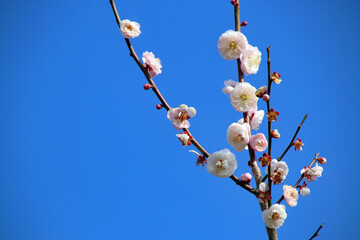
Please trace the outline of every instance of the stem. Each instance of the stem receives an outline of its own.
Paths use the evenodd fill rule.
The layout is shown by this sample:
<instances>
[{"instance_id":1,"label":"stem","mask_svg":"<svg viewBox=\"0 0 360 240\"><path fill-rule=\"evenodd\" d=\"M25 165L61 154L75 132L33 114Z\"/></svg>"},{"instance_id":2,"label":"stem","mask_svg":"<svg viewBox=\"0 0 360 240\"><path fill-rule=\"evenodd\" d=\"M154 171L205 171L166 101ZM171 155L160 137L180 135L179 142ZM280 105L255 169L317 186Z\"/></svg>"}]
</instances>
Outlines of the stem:
<instances>
[{"instance_id":1,"label":"stem","mask_svg":"<svg viewBox=\"0 0 360 240\"><path fill-rule=\"evenodd\" d=\"M130 56L134 59L138 66L141 70L151 86L152 86L152 89L160 101L163 107L168 111L172 108L170 106L160 92L156 85L150 76L146 68L144 67L136 53L129 39L125 38L124 38L130 52ZM247 184L239 183L239 181L241 182L238 178L232 175L230 177L236 184L255 195L257 194L257 191ZM210 155L200 144L194 137L191 141L191 142L206 158ZM115 4L114 0L110 0L110 3L114 14L116 19L117 24L120 29L120 25L121 21ZM186 128L183 128L183 131L187 132L188 134L192 136L191 132Z\"/></svg>"},{"instance_id":2,"label":"stem","mask_svg":"<svg viewBox=\"0 0 360 240\"><path fill-rule=\"evenodd\" d=\"M324 223L322 223L314 234L313 234L309 240L311 240L319 235L320 234L318 234L320 230L321 230L324 225Z\"/></svg>"},{"instance_id":3,"label":"stem","mask_svg":"<svg viewBox=\"0 0 360 240\"><path fill-rule=\"evenodd\" d=\"M271 98L270 99L271 85L272 81L271 80L271 68L270 49L270 44L267 48L267 56L268 78L268 86L267 91L269 96L269 100L266 102L267 106L267 112L269 112L271 108L270 106L270 102ZM272 145L272 141L271 128L272 121L268 121L268 155L271 156ZM271 197L272 182L271 178L269 177L268 179L269 193ZM270 174L271 164L271 160L270 163L268 167L268 171ZM271 206L271 199L268 200L268 205Z\"/></svg>"},{"instance_id":4,"label":"stem","mask_svg":"<svg viewBox=\"0 0 360 240\"><path fill-rule=\"evenodd\" d=\"M296 183L296 184L292 187L296 189L299 185L302 180L303 180L305 173L302 173L300 177ZM311 168L311 167L317 160L319 153L317 153L312 161L308 167ZM284 198L283 194L278 201L275 203L278 203L279 204Z\"/></svg>"},{"instance_id":5,"label":"stem","mask_svg":"<svg viewBox=\"0 0 360 240\"><path fill-rule=\"evenodd\" d=\"M241 31L240 14L240 9L239 0L236 0L236 3L238 4L234 4L234 8L235 26L235 31ZM241 62L239 58L237 59L238 77L239 82L244 82L244 74L241 69Z\"/></svg>"},{"instance_id":6,"label":"stem","mask_svg":"<svg viewBox=\"0 0 360 240\"><path fill-rule=\"evenodd\" d=\"M237 177L235 175L231 175L230 177L235 183L256 196L258 196L259 193L258 190L257 190L253 188L249 185L246 183L242 181Z\"/></svg>"}]
</instances>

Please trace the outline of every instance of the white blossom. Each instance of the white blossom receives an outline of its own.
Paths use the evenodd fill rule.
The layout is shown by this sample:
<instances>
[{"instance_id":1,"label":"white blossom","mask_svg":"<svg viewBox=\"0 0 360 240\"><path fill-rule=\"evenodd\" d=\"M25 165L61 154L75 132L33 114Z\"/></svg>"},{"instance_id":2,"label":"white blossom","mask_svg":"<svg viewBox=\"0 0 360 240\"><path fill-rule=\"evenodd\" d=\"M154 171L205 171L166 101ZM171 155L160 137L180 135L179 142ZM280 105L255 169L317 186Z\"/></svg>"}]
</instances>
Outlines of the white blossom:
<instances>
[{"instance_id":1,"label":"white blossom","mask_svg":"<svg viewBox=\"0 0 360 240\"><path fill-rule=\"evenodd\" d=\"M301 187L300 194L304 197L310 194L310 189L307 187L303 187L302 189Z\"/></svg>"},{"instance_id":2,"label":"white blossom","mask_svg":"<svg viewBox=\"0 0 360 240\"><path fill-rule=\"evenodd\" d=\"M287 175L289 171L287 164L283 161L277 161L276 159L272 159L271 163L271 167L270 176L273 181L274 184L278 184L283 182L286 178ZM268 174L268 168L265 169L266 173Z\"/></svg>"},{"instance_id":3,"label":"white blossom","mask_svg":"<svg viewBox=\"0 0 360 240\"><path fill-rule=\"evenodd\" d=\"M148 72L152 78L161 73L162 72L161 69L162 67L161 62L159 58L155 58L154 54L151 52L149 52L145 51L142 58L144 67L147 68Z\"/></svg>"},{"instance_id":4,"label":"white blossom","mask_svg":"<svg viewBox=\"0 0 360 240\"><path fill-rule=\"evenodd\" d=\"M232 123L229 127L227 131L227 140L228 142L235 150L240 152L244 150L244 148L248 145L250 138L250 125L247 123L240 124L236 123Z\"/></svg>"},{"instance_id":5,"label":"white blossom","mask_svg":"<svg viewBox=\"0 0 360 240\"><path fill-rule=\"evenodd\" d=\"M225 150L218 151L210 155L207 160L207 164L206 167L207 171L214 175L218 177L222 177L222 178L231 176L236 169L237 167L237 162L234 154L229 151L229 149L223 149Z\"/></svg>"},{"instance_id":6,"label":"white blossom","mask_svg":"<svg viewBox=\"0 0 360 240\"><path fill-rule=\"evenodd\" d=\"M254 47L250 45L248 45L248 47L245 52L244 50L241 54L241 58L240 56L241 62L241 68L243 72L247 75L252 74L256 74L258 71L261 60L261 53L258 49L257 47Z\"/></svg>"},{"instance_id":7,"label":"white blossom","mask_svg":"<svg viewBox=\"0 0 360 240\"><path fill-rule=\"evenodd\" d=\"M288 185L284 185L283 188L283 196L289 206L293 207L297 205L298 195L298 190L293 187Z\"/></svg>"},{"instance_id":8,"label":"white blossom","mask_svg":"<svg viewBox=\"0 0 360 240\"><path fill-rule=\"evenodd\" d=\"M241 52L246 50L248 43L247 38L241 32L230 30L227 31L221 35L218 41L218 50L220 54L223 58L227 60L231 60L240 58L240 56Z\"/></svg>"},{"instance_id":9,"label":"white blossom","mask_svg":"<svg viewBox=\"0 0 360 240\"><path fill-rule=\"evenodd\" d=\"M247 112L254 109L257 105L258 97L256 97L255 93L256 89L250 84L246 82L242 82L244 83L238 83L230 94L230 99L231 103L236 111L243 112Z\"/></svg>"},{"instance_id":10,"label":"white blossom","mask_svg":"<svg viewBox=\"0 0 360 240\"><path fill-rule=\"evenodd\" d=\"M196 111L195 108L191 107L186 106L188 105L182 104L177 108L172 108L168 111L167 116L170 121L172 121L173 125L176 128L174 129L180 130L183 128L189 128L190 126L188 119L195 116L196 115Z\"/></svg>"},{"instance_id":11,"label":"white blossom","mask_svg":"<svg viewBox=\"0 0 360 240\"><path fill-rule=\"evenodd\" d=\"M190 136L189 135L184 133L179 133L181 134L176 134L176 138L177 136L178 138L181 142L183 146L191 145L189 143Z\"/></svg>"},{"instance_id":12,"label":"white blossom","mask_svg":"<svg viewBox=\"0 0 360 240\"><path fill-rule=\"evenodd\" d=\"M125 19L120 22L120 30L124 38L133 38L137 37L141 33L140 29L140 25L136 22Z\"/></svg>"},{"instance_id":13,"label":"white blossom","mask_svg":"<svg viewBox=\"0 0 360 240\"><path fill-rule=\"evenodd\" d=\"M301 170L301 174L304 174L305 179L309 182L315 181L317 177L321 177L322 176L323 168L316 163L316 164L317 165L310 169L307 167Z\"/></svg>"},{"instance_id":14,"label":"white blossom","mask_svg":"<svg viewBox=\"0 0 360 240\"><path fill-rule=\"evenodd\" d=\"M224 83L225 87L222 90L224 94L230 94L234 88L234 87L239 83L234 81L234 80L228 80L224 81Z\"/></svg>"},{"instance_id":15,"label":"white blossom","mask_svg":"<svg viewBox=\"0 0 360 240\"><path fill-rule=\"evenodd\" d=\"M263 110L260 110L250 115L250 111L249 110L250 120L251 118L250 123L251 129L258 130L262 122L264 115L265 115ZM236 123L241 124L245 123L244 122L244 119L242 118Z\"/></svg>"},{"instance_id":16,"label":"white blossom","mask_svg":"<svg viewBox=\"0 0 360 240\"><path fill-rule=\"evenodd\" d=\"M284 205L280 205L276 203L277 204L272 205L269 209L265 210L262 212L262 216L265 222L265 224L268 228L275 229L276 229L282 226L284 222L287 217L286 208Z\"/></svg>"}]
</instances>

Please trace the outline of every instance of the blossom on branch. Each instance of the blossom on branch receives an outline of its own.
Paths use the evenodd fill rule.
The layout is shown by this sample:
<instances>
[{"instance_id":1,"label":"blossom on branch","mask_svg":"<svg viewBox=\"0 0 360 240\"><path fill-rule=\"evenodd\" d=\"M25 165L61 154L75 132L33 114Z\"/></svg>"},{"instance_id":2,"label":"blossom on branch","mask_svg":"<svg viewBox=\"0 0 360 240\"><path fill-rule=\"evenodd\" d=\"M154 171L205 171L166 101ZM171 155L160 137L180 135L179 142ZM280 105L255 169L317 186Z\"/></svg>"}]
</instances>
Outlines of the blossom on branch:
<instances>
[{"instance_id":1,"label":"blossom on branch","mask_svg":"<svg viewBox=\"0 0 360 240\"><path fill-rule=\"evenodd\" d=\"M162 72L161 70L162 66L159 58L155 58L154 54L151 52L149 52L145 51L142 58L144 66L148 71L148 72L152 78L161 73Z\"/></svg>"},{"instance_id":2,"label":"blossom on branch","mask_svg":"<svg viewBox=\"0 0 360 240\"><path fill-rule=\"evenodd\" d=\"M263 133L259 133L258 134L251 136L250 143L250 144L254 151L261 152L265 151L268 145L268 143L264 134Z\"/></svg>"},{"instance_id":3,"label":"blossom on branch","mask_svg":"<svg viewBox=\"0 0 360 240\"><path fill-rule=\"evenodd\" d=\"M326 164L326 158L322 157L320 157L316 160L322 165Z\"/></svg>"},{"instance_id":4,"label":"blossom on branch","mask_svg":"<svg viewBox=\"0 0 360 240\"><path fill-rule=\"evenodd\" d=\"M268 228L275 229L276 229L282 226L284 222L287 217L287 214L285 210L287 208L283 205L280 205L276 203L277 204L272 205L269 209L265 210L262 212L262 216L265 222L265 224Z\"/></svg>"},{"instance_id":5,"label":"blossom on branch","mask_svg":"<svg viewBox=\"0 0 360 240\"><path fill-rule=\"evenodd\" d=\"M250 125L247 123L240 124L236 123L232 123L229 127L227 131L227 141L235 150L240 152L243 151L248 144L250 140Z\"/></svg>"},{"instance_id":6,"label":"blossom on branch","mask_svg":"<svg viewBox=\"0 0 360 240\"><path fill-rule=\"evenodd\" d=\"M277 129L275 129L271 131L271 135L272 137L277 139L280 138L280 134Z\"/></svg>"},{"instance_id":7,"label":"blossom on branch","mask_svg":"<svg viewBox=\"0 0 360 240\"><path fill-rule=\"evenodd\" d=\"M250 45L247 46L249 47L245 50L247 51L243 51L240 56L241 62L241 70L247 75L251 74L255 74L258 72L260 63L261 61L261 53L258 49L257 47L254 47Z\"/></svg>"},{"instance_id":8,"label":"blossom on branch","mask_svg":"<svg viewBox=\"0 0 360 240\"><path fill-rule=\"evenodd\" d=\"M280 79L281 75L276 72L274 72L271 76L270 78L274 83L279 84L280 84L282 80Z\"/></svg>"},{"instance_id":9,"label":"blossom on branch","mask_svg":"<svg viewBox=\"0 0 360 240\"><path fill-rule=\"evenodd\" d=\"M298 195L298 191L293 187L288 185L284 185L283 188L283 196L289 206L293 207L297 205Z\"/></svg>"},{"instance_id":10,"label":"blossom on branch","mask_svg":"<svg viewBox=\"0 0 360 240\"><path fill-rule=\"evenodd\" d=\"M248 42L246 37L242 33L238 31L229 30L227 31L221 35L218 41L218 50L220 54L224 59L228 60L232 60L240 58L240 54L244 51L245 51L248 46Z\"/></svg>"},{"instance_id":11,"label":"blossom on branch","mask_svg":"<svg viewBox=\"0 0 360 240\"><path fill-rule=\"evenodd\" d=\"M237 84L233 90L230 95L230 99L231 103L236 111L243 112L247 112L257 107L258 96L257 98L255 94L256 89L250 84L246 82L242 82Z\"/></svg>"},{"instance_id":12,"label":"blossom on branch","mask_svg":"<svg viewBox=\"0 0 360 240\"><path fill-rule=\"evenodd\" d=\"M279 112L278 111L274 111L274 110L272 107L269 112L267 114L268 119L269 123L271 121L277 121L277 117L279 116Z\"/></svg>"},{"instance_id":13,"label":"blossom on branch","mask_svg":"<svg viewBox=\"0 0 360 240\"><path fill-rule=\"evenodd\" d=\"M268 166L269 166L272 160L270 155L268 155L265 153L263 153L262 157L259 158L260 165L263 167Z\"/></svg>"},{"instance_id":14,"label":"blossom on branch","mask_svg":"<svg viewBox=\"0 0 360 240\"><path fill-rule=\"evenodd\" d=\"M229 149L223 149L225 150L218 151L212 154L208 157L207 162L206 168L208 172L209 172L213 175L224 178L225 177L230 177L236 169L237 167L237 162L234 154L229 151Z\"/></svg>"},{"instance_id":15,"label":"blossom on branch","mask_svg":"<svg viewBox=\"0 0 360 240\"><path fill-rule=\"evenodd\" d=\"M254 113L250 114L251 113L249 110L250 120L250 125L251 129L258 130L259 127L262 122L264 116L264 112L263 110L259 110ZM238 122L238 124L242 124L244 123L244 119L242 117Z\"/></svg>"},{"instance_id":16,"label":"blossom on branch","mask_svg":"<svg viewBox=\"0 0 360 240\"><path fill-rule=\"evenodd\" d=\"M258 200L260 203L264 203L267 202L267 201L272 199L271 195L269 193L269 185L265 182L261 182L259 185L259 191Z\"/></svg>"},{"instance_id":17,"label":"blossom on branch","mask_svg":"<svg viewBox=\"0 0 360 240\"><path fill-rule=\"evenodd\" d=\"M293 143L295 148L295 152L297 150L302 151L302 146L305 144L301 142L302 140L298 138L297 138L296 142Z\"/></svg>"},{"instance_id":18,"label":"blossom on branch","mask_svg":"<svg viewBox=\"0 0 360 240\"><path fill-rule=\"evenodd\" d=\"M191 107L186 106L188 105L182 104L177 108L172 108L168 111L167 116L170 121L172 121L173 125L176 128L174 129L180 130L183 128L189 128L190 126L188 119L195 116L196 115L196 111L195 108Z\"/></svg>"},{"instance_id":19,"label":"blossom on branch","mask_svg":"<svg viewBox=\"0 0 360 240\"><path fill-rule=\"evenodd\" d=\"M189 133L185 132L184 133L176 134L176 135L181 142L183 146L191 145L191 140L194 138L191 136L187 134Z\"/></svg>"},{"instance_id":20,"label":"blossom on branch","mask_svg":"<svg viewBox=\"0 0 360 240\"><path fill-rule=\"evenodd\" d=\"M229 94L233 91L234 87L239 83L237 82L236 82L233 80L228 80L224 81L224 83L225 86L222 90L224 94Z\"/></svg>"},{"instance_id":21,"label":"blossom on branch","mask_svg":"<svg viewBox=\"0 0 360 240\"><path fill-rule=\"evenodd\" d=\"M247 183L248 184L249 184L252 178L252 175L249 173L245 173L240 176L241 181L243 181Z\"/></svg>"},{"instance_id":22,"label":"blossom on branch","mask_svg":"<svg viewBox=\"0 0 360 240\"><path fill-rule=\"evenodd\" d=\"M141 33L140 29L140 25L136 22L125 19L120 22L120 30L124 38L133 38L137 37Z\"/></svg>"},{"instance_id":23,"label":"blossom on branch","mask_svg":"<svg viewBox=\"0 0 360 240\"><path fill-rule=\"evenodd\" d=\"M276 159L272 159L271 164L271 166L270 177L274 184L275 185L283 182L288 174L289 170L287 164L283 161L277 161ZM266 173L269 174L268 172L268 168L265 169Z\"/></svg>"},{"instance_id":24,"label":"blossom on branch","mask_svg":"<svg viewBox=\"0 0 360 240\"><path fill-rule=\"evenodd\" d=\"M304 187L300 189L300 194L304 197L310 194L310 189L308 187Z\"/></svg>"},{"instance_id":25,"label":"blossom on branch","mask_svg":"<svg viewBox=\"0 0 360 240\"><path fill-rule=\"evenodd\" d=\"M306 167L301 170L301 174L304 174L304 178L309 182L315 181L317 177L321 177L322 176L323 168L316 163L316 164L317 165L310 169L309 167Z\"/></svg>"}]
</instances>

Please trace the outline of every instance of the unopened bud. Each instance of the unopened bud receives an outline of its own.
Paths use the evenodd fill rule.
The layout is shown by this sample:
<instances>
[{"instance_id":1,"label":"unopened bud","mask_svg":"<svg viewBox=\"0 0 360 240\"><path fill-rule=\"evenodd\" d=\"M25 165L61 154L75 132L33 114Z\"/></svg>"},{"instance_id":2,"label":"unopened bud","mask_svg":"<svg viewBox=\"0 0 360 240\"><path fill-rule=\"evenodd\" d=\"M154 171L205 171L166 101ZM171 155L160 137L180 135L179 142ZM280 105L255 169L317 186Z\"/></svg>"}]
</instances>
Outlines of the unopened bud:
<instances>
[{"instance_id":1,"label":"unopened bud","mask_svg":"<svg viewBox=\"0 0 360 240\"><path fill-rule=\"evenodd\" d=\"M326 158L322 157L321 157L317 159L319 163L323 165L326 164Z\"/></svg>"},{"instance_id":2,"label":"unopened bud","mask_svg":"<svg viewBox=\"0 0 360 240\"><path fill-rule=\"evenodd\" d=\"M159 110L163 107L162 106L161 104L157 104L156 107L157 110Z\"/></svg>"},{"instance_id":3,"label":"unopened bud","mask_svg":"<svg viewBox=\"0 0 360 240\"><path fill-rule=\"evenodd\" d=\"M267 94L264 94L262 97L262 98L265 102L269 100L270 98L271 97Z\"/></svg>"},{"instance_id":4,"label":"unopened bud","mask_svg":"<svg viewBox=\"0 0 360 240\"><path fill-rule=\"evenodd\" d=\"M247 21L243 21L242 23L241 21L241 26L247 26L248 22L247 24Z\"/></svg>"},{"instance_id":5,"label":"unopened bud","mask_svg":"<svg viewBox=\"0 0 360 240\"><path fill-rule=\"evenodd\" d=\"M242 174L240 177L240 179L248 184L249 184L252 178L251 174L249 173L244 173L246 174Z\"/></svg>"},{"instance_id":6,"label":"unopened bud","mask_svg":"<svg viewBox=\"0 0 360 240\"><path fill-rule=\"evenodd\" d=\"M272 137L277 139L280 138L280 134L277 129L275 129L271 131L271 133Z\"/></svg>"},{"instance_id":7,"label":"unopened bud","mask_svg":"<svg viewBox=\"0 0 360 240\"><path fill-rule=\"evenodd\" d=\"M263 95L267 93L267 87L265 86L261 87L260 88L256 90L255 95L259 98L263 97Z\"/></svg>"},{"instance_id":8,"label":"unopened bud","mask_svg":"<svg viewBox=\"0 0 360 240\"><path fill-rule=\"evenodd\" d=\"M147 83L148 84L144 84L143 88L146 90L148 90L153 87L151 85Z\"/></svg>"}]
</instances>

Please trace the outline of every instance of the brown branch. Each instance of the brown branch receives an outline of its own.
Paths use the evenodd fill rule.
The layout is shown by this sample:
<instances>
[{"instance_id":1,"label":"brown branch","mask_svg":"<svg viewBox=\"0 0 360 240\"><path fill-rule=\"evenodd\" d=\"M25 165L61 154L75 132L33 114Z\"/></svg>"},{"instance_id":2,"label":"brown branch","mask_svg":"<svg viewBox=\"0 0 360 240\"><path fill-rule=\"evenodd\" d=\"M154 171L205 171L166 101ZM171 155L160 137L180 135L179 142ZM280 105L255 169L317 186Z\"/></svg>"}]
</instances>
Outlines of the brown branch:
<instances>
[{"instance_id":1,"label":"brown branch","mask_svg":"<svg viewBox=\"0 0 360 240\"><path fill-rule=\"evenodd\" d=\"M311 237L309 240L311 240L319 235L320 234L318 234L321 229L323 228L324 224L323 222L316 231Z\"/></svg>"},{"instance_id":2,"label":"brown branch","mask_svg":"<svg viewBox=\"0 0 360 240\"><path fill-rule=\"evenodd\" d=\"M303 180L305 173L305 171L300 177L296 183L296 184L292 187L296 189L299 185L302 180ZM317 160L319 153L317 153L312 161L308 167L311 168L311 167ZM275 203L278 203L279 204L284 198L283 194L278 201Z\"/></svg>"},{"instance_id":3,"label":"brown branch","mask_svg":"<svg viewBox=\"0 0 360 240\"><path fill-rule=\"evenodd\" d=\"M235 31L241 31L240 14L239 0L236 0L234 5L234 9L235 27ZM239 58L237 59L238 77L239 82L244 82L244 74L241 69L241 62Z\"/></svg>"},{"instance_id":4,"label":"brown branch","mask_svg":"<svg viewBox=\"0 0 360 240\"><path fill-rule=\"evenodd\" d=\"M138 66L141 70L151 86L152 86L152 89L160 101L163 107L168 111L171 109L170 105L166 102L165 98L162 95L154 82L150 76L146 68L144 67L136 53L129 39L125 38L124 38L130 52L130 56L134 59ZM229 177L238 185L255 195L258 194L256 190L250 186L244 183L235 176L233 175ZM194 137L191 141L191 142L206 158L210 155L200 144ZM116 7L114 0L110 0L110 3L114 14L116 19L117 24L120 29L120 25L121 21L118 13ZM187 132L189 135L193 136L188 128L183 128L183 131Z\"/></svg>"},{"instance_id":5,"label":"brown branch","mask_svg":"<svg viewBox=\"0 0 360 240\"><path fill-rule=\"evenodd\" d=\"M271 98L270 99L271 85L272 81L271 80L271 68L270 49L270 44L267 48L267 58L268 76L268 82L267 93L269 96L269 98L267 102L266 101L267 108L267 112L269 112L271 108L270 106L270 102ZM271 128L272 121L268 121L268 155L271 156L272 145L272 141ZM271 197L271 193L272 181L270 177L268 179L269 193ZM268 168L270 174L271 164L271 160ZM268 205L271 206L271 199L268 200Z\"/></svg>"}]
</instances>

